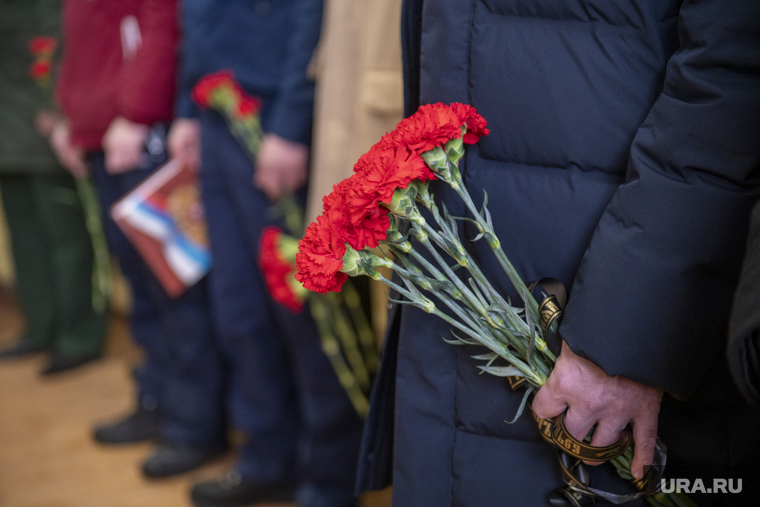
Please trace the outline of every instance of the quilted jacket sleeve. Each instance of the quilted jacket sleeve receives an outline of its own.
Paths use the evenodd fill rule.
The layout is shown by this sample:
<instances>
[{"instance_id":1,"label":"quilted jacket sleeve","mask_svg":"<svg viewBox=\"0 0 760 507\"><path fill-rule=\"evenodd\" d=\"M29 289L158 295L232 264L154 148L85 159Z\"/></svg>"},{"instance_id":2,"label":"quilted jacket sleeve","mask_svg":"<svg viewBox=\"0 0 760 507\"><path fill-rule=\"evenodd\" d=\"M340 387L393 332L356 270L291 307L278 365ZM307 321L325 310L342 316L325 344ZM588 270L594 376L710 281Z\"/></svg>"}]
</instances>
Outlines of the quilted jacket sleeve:
<instances>
[{"instance_id":1,"label":"quilted jacket sleeve","mask_svg":"<svg viewBox=\"0 0 760 507\"><path fill-rule=\"evenodd\" d=\"M322 19L323 0L299 0L294 12L298 15L295 21L294 34L291 38L288 48L288 55L277 91L277 98L273 108L269 131L291 141L310 145L311 131L313 117L315 84L313 79L308 75L307 69L319 39Z\"/></svg>"},{"instance_id":2,"label":"quilted jacket sleeve","mask_svg":"<svg viewBox=\"0 0 760 507\"><path fill-rule=\"evenodd\" d=\"M679 26L680 48L668 62L663 90L633 140L626 182L620 186L599 222L572 287L561 333L574 352L594 362L607 372L660 388L679 399L687 398L719 353L724 350L728 317L742 257L750 209L760 193L760 2L737 0L686 0L681 7Z\"/></svg>"}]
</instances>

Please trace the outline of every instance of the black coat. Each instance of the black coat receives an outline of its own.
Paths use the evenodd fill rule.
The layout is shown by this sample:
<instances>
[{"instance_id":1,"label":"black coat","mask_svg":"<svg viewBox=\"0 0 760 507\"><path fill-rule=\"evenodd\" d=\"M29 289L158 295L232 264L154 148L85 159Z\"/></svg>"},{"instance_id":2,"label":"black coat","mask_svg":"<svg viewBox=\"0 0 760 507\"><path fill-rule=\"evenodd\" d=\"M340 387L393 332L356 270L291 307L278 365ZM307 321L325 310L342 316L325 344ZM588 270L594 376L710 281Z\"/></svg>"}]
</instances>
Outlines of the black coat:
<instances>
[{"instance_id":1,"label":"black coat","mask_svg":"<svg viewBox=\"0 0 760 507\"><path fill-rule=\"evenodd\" d=\"M757 453L758 441L754 431L742 432L760 421L743 403L730 382L725 361L727 319L743 253L749 211L760 191L760 3L752 1L544 0L408 0L404 7L404 56L408 113L422 103L459 101L472 104L487 119L492 133L468 149L462 167L466 183L477 200L487 188L490 209L505 252L526 281L554 276L571 291L561 334L574 351L607 371L666 391L659 433L670 447L670 477L728 475L745 454ZM406 306L390 336L366 437L359 487L379 487L392 475L395 507L492 506L544 506L547 492L561 484L554 451L542 442L529 416L508 425L521 399L499 378L478 374L471 356L478 349L447 345L448 325ZM487 246L479 241L470 248L482 267L507 293L511 292ZM432 186L454 214L466 214L446 188ZM610 483L602 466L595 471L594 486L605 487ZM385 422L396 403L392 429ZM394 449L392 465L377 458L391 454ZM474 230L464 230L465 239L475 237Z\"/></svg>"}]
</instances>

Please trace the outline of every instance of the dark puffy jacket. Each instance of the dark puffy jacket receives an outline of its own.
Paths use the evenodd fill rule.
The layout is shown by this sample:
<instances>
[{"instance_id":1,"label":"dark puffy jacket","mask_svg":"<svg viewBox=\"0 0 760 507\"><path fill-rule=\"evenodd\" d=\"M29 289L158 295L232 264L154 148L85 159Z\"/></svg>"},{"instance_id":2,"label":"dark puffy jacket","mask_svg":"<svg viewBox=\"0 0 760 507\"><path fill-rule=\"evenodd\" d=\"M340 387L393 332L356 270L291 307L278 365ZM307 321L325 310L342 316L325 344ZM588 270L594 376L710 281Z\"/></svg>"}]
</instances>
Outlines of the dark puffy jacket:
<instances>
[{"instance_id":1,"label":"dark puffy jacket","mask_svg":"<svg viewBox=\"0 0 760 507\"><path fill-rule=\"evenodd\" d=\"M554 276L565 284L570 294L561 333L572 349L608 372L666 390L660 421L660 435L670 447L671 476L731 473L740 460L758 450L757 414L745 408L729 381L724 357L727 320L744 247L749 212L760 191L760 3L751 1L579 0L407 0L404 9L405 72L408 113L421 103L458 101L472 104L487 119L492 133L468 150L461 167L470 192L480 200L485 187L496 228L506 253L526 281ZM511 393L503 379L477 373L474 347L454 347L441 340L449 335L449 325L406 306L393 325L365 436L359 487L379 487L390 478L388 456L393 445L394 507L495 506L545 506L547 492L561 484L555 451L541 441L533 421L526 415L514 425L507 424L517 409L522 395ZM509 294L508 284L485 243L466 241L486 272ZM454 214L465 215L457 197L436 185L432 188ZM593 473L596 487L611 485L603 466ZM395 425L383 426L392 411L395 372Z\"/></svg>"}]
</instances>

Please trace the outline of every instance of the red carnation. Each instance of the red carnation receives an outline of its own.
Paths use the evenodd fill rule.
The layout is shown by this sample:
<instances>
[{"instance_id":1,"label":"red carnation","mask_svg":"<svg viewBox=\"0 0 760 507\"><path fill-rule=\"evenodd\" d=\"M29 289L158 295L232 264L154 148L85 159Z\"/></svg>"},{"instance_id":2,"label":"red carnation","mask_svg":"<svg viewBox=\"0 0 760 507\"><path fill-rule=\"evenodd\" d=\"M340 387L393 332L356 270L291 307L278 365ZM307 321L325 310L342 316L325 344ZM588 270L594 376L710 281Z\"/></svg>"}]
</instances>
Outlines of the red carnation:
<instances>
[{"instance_id":1,"label":"red carnation","mask_svg":"<svg viewBox=\"0 0 760 507\"><path fill-rule=\"evenodd\" d=\"M325 223L328 224L333 234L342 239L343 243L348 243L352 248L360 250L367 246L374 247L386 238L386 232L389 226L389 222L387 216L388 210L376 206L374 210L357 211L350 206L348 200L348 194L356 184L358 177L355 175L350 178L342 181L334 187L333 191L323 198L323 212L322 217ZM352 213L356 219L352 222L351 218Z\"/></svg>"},{"instance_id":2,"label":"red carnation","mask_svg":"<svg viewBox=\"0 0 760 507\"><path fill-rule=\"evenodd\" d=\"M473 106L467 104L453 103L451 107L453 111L457 116L462 124L467 126L467 131L463 139L464 143L473 144L477 142L479 138L490 133L489 129L486 128L487 124L486 120L479 114Z\"/></svg>"},{"instance_id":3,"label":"red carnation","mask_svg":"<svg viewBox=\"0 0 760 507\"><path fill-rule=\"evenodd\" d=\"M250 96L246 94L242 93L238 104L237 113L237 117L242 118L256 114L259 112L261 104L259 100Z\"/></svg>"},{"instance_id":4,"label":"red carnation","mask_svg":"<svg viewBox=\"0 0 760 507\"><path fill-rule=\"evenodd\" d=\"M279 246L283 233L276 227L267 227L263 233L260 245L258 263L264 275L266 285L272 299L284 306L294 313L300 312L303 307L303 301L293 290L289 283L294 277L296 266L282 257Z\"/></svg>"},{"instance_id":5,"label":"red carnation","mask_svg":"<svg viewBox=\"0 0 760 507\"><path fill-rule=\"evenodd\" d=\"M229 87L232 89L238 88L231 70L223 70L218 72L205 76L199 80L192 90L192 96L194 101L203 107L210 107L210 103L213 93L223 87Z\"/></svg>"},{"instance_id":6,"label":"red carnation","mask_svg":"<svg viewBox=\"0 0 760 507\"><path fill-rule=\"evenodd\" d=\"M421 153L442 145L452 139L461 137L461 127L463 123L458 115L453 112L452 108L441 103L422 105L416 113L401 121L392 134L394 140L398 145L408 146L411 150Z\"/></svg>"},{"instance_id":7,"label":"red carnation","mask_svg":"<svg viewBox=\"0 0 760 507\"><path fill-rule=\"evenodd\" d=\"M38 61L31 65L30 72L31 76L35 79L43 79L49 77L51 68L51 63L48 61Z\"/></svg>"},{"instance_id":8,"label":"red carnation","mask_svg":"<svg viewBox=\"0 0 760 507\"><path fill-rule=\"evenodd\" d=\"M338 231L333 231L324 216L319 216L307 229L304 236L299 243L299 252L296 258L297 270L296 279L302 283L306 289L316 292L323 293L340 290L347 277L345 273L339 272L343 265L342 258L345 254L346 247Z\"/></svg>"},{"instance_id":9,"label":"red carnation","mask_svg":"<svg viewBox=\"0 0 760 507\"><path fill-rule=\"evenodd\" d=\"M39 36L31 39L29 46L29 51L34 55L42 53L48 53L52 54L57 47L57 40L52 37L43 36Z\"/></svg>"}]
</instances>

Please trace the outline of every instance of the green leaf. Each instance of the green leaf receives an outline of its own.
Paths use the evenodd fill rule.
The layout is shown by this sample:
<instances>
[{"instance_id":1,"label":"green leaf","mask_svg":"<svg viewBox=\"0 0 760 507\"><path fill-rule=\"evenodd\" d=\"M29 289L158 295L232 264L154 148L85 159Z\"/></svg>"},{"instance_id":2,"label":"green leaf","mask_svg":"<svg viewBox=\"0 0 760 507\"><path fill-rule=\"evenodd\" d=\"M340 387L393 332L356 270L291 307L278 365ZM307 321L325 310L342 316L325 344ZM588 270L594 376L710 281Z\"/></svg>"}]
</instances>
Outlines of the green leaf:
<instances>
[{"instance_id":1,"label":"green leaf","mask_svg":"<svg viewBox=\"0 0 760 507\"><path fill-rule=\"evenodd\" d=\"M496 353L486 353L488 354L484 354L471 356L473 359L480 360L491 361L499 357Z\"/></svg>"},{"instance_id":2,"label":"green leaf","mask_svg":"<svg viewBox=\"0 0 760 507\"><path fill-rule=\"evenodd\" d=\"M501 377L516 376L523 377L525 376L523 372L517 368L513 366L486 366L478 365L478 368L484 372L492 375Z\"/></svg>"},{"instance_id":3,"label":"green leaf","mask_svg":"<svg viewBox=\"0 0 760 507\"><path fill-rule=\"evenodd\" d=\"M512 421L504 421L508 424L512 424L516 422L522 414L524 410L525 406L530 395L534 391L533 387L529 387L526 391L522 399L521 403L515 416Z\"/></svg>"}]
</instances>

